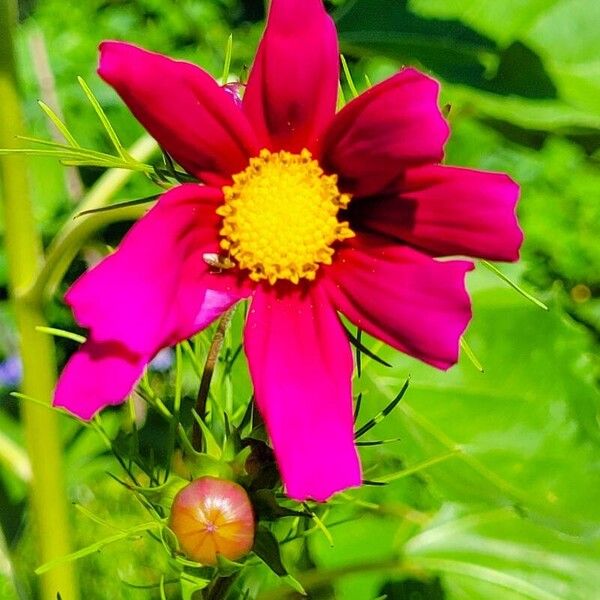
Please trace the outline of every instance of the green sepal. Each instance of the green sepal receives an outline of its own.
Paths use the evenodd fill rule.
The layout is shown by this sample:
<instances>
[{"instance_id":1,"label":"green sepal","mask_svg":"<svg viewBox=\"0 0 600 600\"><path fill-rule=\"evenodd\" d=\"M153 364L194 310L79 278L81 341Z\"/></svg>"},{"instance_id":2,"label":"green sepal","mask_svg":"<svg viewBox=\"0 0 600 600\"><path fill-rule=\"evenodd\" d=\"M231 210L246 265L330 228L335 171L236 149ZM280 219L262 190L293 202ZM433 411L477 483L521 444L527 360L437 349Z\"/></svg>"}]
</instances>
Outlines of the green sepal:
<instances>
[{"instance_id":1,"label":"green sepal","mask_svg":"<svg viewBox=\"0 0 600 600\"><path fill-rule=\"evenodd\" d=\"M245 478L247 475L246 465L247 461L250 456L251 452L251 447L245 447L239 451L235 457L229 463L235 474L237 478Z\"/></svg>"},{"instance_id":2,"label":"green sepal","mask_svg":"<svg viewBox=\"0 0 600 600\"><path fill-rule=\"evenodd\" d=\"M236 460L240 453L243 450L242 443L239 433L235 427L232 427L223 444L222 453L223 459L232 462Z\"/></svg>"},{"instance_id":3,"label":"green sepal","mask_svg":"<svg viewBox=\"0 0 600 600\"><path fill-rule=\"evenodd\" d=\"M194 600L194 598L197 598L196 592L202 591L209 585L210 581L208 580L194 578L190 579L182 577L181 580L181 594L182 600Z\"/></svg>"},{"instance_id":4,"label":"green sepal","mask_svg":"<svg viewBox=\"0 0 600 600\"><path fill-rule=\"evenodd\" d=\"M206 476L210 476L222 479L230 480L234 480L234 470L231 465L227 462L205 453L199 453L192 456L189 456L184 459L186 466L190 469L191 479L194 480Z\"/></svg>"},{"instance_id":5,"label":"green sepal","mask_svg":"<svg viewBox=\"0 0 600 600\"><path fill-rule=\"evenodd\" d=\"M175 497L179 491L189 484L189 481L177 475L171 474L168 479L164 484L157 486L150 486L148 487L135 485L131 483L123 481L113 476L119 482L130 490L138 493L154 504L159 504L169 509Z\"/></svg>"},{"instance_id":6,"label":"green sepal","mask_svg":"<svg viewBox=\"0 0 600 600\"><path fill-rule=\"evenodd\" d=\"M230 560L224 557L220 554L217 554L217 563L218 575L221 577L228 577L236 573L244 567L244 563L242 563Z\"/></svg>"}]
</instances>

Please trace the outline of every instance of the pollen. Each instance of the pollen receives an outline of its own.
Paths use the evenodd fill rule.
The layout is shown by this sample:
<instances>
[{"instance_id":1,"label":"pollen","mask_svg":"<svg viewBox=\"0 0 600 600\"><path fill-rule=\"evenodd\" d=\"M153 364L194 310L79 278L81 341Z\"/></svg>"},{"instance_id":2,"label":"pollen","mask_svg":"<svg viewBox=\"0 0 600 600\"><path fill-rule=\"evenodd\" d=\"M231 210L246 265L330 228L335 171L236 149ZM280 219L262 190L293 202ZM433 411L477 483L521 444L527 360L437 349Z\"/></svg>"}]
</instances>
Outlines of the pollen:
<instances>
[{"instance_id":1,"label":"pollen","mask_svg":"<svg viewBox=\"0 0 600 600\"><path fill-rule=\"evenodd\" d=\"M216 212L223 217L221 248L230 260L235 261L241 270L247 270L251 279L258 282L264 280L274 285L278 280L287 280L297 284L301 279L314 280L320 265L331 264L336 243L355 236L348 222L338 220L338 213L347 207L351 196L339 192L337 175L326 175L307 149L297 154L282 151L273 153L265 149L261 151L259 156L251 159L248 167L233 177L233 185L223 187L224 203Z\"/></svg>"}]
</instances>

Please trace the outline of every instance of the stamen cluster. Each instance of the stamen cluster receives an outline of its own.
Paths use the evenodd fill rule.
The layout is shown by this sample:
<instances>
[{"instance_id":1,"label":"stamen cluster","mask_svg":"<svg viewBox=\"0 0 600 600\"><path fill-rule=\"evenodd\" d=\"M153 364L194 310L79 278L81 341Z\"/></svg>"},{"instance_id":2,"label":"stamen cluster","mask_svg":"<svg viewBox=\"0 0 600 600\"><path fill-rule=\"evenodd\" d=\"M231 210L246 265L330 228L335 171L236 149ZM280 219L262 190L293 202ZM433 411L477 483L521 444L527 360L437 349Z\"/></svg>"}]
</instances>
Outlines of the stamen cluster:
<instances>
[{"instance_id":1,"label":"stamen cluster","mask_svg":"<svg viewBox=\"0 0 600 600\"><path fill-rule=\"evenodd\" d=\"M225 203L216 211L223 219L221 247L241 268L250 272L249 277L255 281L267 280L273 285L279 280L288 280L296 284L302 279L314 280L320 264L331 264L334 252L333 243L355 236L348 222L338 220L338 212L347 207L351 197L339 192L336 175L326 175L309 151L305 149L299 154L282 151L273 153L264 148L259 156L251 159L248 167L233 177L233 185L223 188Z\"/></svg>"}]
</instances>

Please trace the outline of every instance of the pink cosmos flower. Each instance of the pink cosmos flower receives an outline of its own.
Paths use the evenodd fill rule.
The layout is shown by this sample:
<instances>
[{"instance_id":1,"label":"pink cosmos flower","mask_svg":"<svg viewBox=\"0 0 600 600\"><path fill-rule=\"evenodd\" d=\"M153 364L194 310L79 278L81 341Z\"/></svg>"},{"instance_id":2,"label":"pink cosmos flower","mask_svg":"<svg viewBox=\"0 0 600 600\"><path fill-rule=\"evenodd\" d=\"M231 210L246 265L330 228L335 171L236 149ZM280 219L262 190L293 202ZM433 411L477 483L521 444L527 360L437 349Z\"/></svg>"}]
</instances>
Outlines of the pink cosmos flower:
<instances>
[{"instance_id":1,"label":"pink cosmos flower","mask_svg":"<svg viewBox=\"0 0 600 600\"><path fill-rule=\"evenodd\" d=\"M523 238L514 215L519 188L508 176L440 165L449 130L438 106L439 83L410 67L370 89L336 114L339 58L335 26L319 0L272 0L268 21L241 104L202 69L118 41L102 43L99 75L115 89L138 119L177 162L201 182L172 188L129 232L116 252L80 278L65 297L79 323L90 330L89 339L68 362L56 389L55 404L87 420L104 406L122 403L148 363L160 350L196 334L241 299L251 299L245 331L245 346L258 406L266 423L288 494L295 499L325 500L335 492L361 483L361 471L353 437L351 348L339 318L339 312L362 329L403 352L444 370L457 362L459 339L472 317L464 280L472 262L437 258L457 255L515 261ZM219 252L234 267L220 272L207 264L206 256Z\"/></svg>"}]
</instances>

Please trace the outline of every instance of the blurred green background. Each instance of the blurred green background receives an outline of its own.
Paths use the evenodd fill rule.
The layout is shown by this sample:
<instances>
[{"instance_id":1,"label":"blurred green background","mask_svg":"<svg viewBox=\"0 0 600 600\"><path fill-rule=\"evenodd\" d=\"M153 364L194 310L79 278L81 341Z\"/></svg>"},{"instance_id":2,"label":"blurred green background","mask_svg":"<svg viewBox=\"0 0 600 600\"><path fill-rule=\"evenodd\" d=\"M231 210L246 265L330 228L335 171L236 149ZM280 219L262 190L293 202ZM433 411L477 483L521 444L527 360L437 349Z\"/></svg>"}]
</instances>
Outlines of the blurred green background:
<instances>
[{"instance_id":1,"label":"blurred green background","mask_svg":"<svg viewBox=\"0 0 600 600\"><path fill-rule=\"evenodd\" d=\"M523 186L519 214L526 236L521 263L500 268L550 306L548 313L533 305L480 265L469 281L476 313L466 337L486 371L481 374L466 357L448 373L439 373L372 341L369 345L394 366L387 368L367 359L354 390L363 393L362 421L378 413L411 375L409 392L397 409L369 433L370 439L401 438L397 443L361 448L369 480L447 455L446 459L379 487L367 487L334 504L327 518L334 544L317 532L305 543L284 545L284 562L293 574L316 568L324 584L309 591L312 598L438 600L501 599L600 600L600 430L599 426L600 270L600 3L593 0L343 0L328 5L337 21L342 49L359 90L409 63L440 78L453 132L447 151L449 163L507 172ZM198 63L217 77L221 74L228 34L234 33L232 72L245 76L262 30L265 11L263 0L22 0L17 55L29 135L53 136L36 101L41 98L60 110L83 146L109 151L109 143L76 81L79 74L90 84L126 145L132 144L143 132L113 92L95 76L98 42L108 38L122 39ZM30 476L16 401L8 395L18 382L15 336L7 296L5 259L0 249L0 599L35 598L35 532L28 518L27 483ZM96 435L64 418L69 498L120 527L139 522L141 510L129 494L103 473L119 469ZM143 540L116 543L77 563L86 600L159 598L159 592L132 586L156 584L167 562L161 547ZM36 214L47 243L102 172L95 169L67 170L50 159L30 160L30 179ZM108 534L101 525L74 511L75 546L81 548ZM272 598L282 598L275 575L257 567L246 575L251 598L272 588ZM73 330L72 318L59 301L66 284L48 311L53 325ZM149 183L134 177L115 200L147 196ZM116 244L127 227L112 226L89 244ZM148 454L157 437L151 418L142 430ZM85 268L85 252L66 277L69 282ZM58 354L63 361L76 345L61 339ZM241 376L236 394L249 397L248 378ZM169 373L155 375L157 385L169 385ZM117 411L113 414L115 436L123 425ZM387 567L360 573L376 562ZM240 335L240 322L230 336Z\"/></svg>"}]
</instances>

